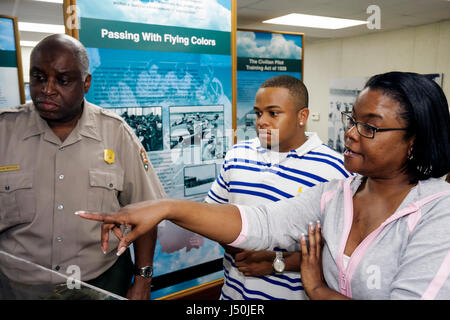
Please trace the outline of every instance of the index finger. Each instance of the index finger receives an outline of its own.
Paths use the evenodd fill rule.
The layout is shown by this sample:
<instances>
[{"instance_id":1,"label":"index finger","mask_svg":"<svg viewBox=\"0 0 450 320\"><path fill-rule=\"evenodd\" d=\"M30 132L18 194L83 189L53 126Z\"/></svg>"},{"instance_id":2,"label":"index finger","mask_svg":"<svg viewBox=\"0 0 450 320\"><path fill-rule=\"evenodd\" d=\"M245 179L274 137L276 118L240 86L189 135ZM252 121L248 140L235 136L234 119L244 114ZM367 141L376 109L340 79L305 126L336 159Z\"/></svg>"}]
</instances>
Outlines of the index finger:
<instances>
[{"instance_id":1,"label":"index finger","mask_svg":"<svg viewBox=\"0 0 450 320\"><path fill-rule=\"evenodd\" d=\"M124 219L120 213L113 213L115 214L107 213L90 212L86 211L76 211L74 214L88 220L101 221L107 224L126 224L125 220Z\"/></svg>"}]
</instances>

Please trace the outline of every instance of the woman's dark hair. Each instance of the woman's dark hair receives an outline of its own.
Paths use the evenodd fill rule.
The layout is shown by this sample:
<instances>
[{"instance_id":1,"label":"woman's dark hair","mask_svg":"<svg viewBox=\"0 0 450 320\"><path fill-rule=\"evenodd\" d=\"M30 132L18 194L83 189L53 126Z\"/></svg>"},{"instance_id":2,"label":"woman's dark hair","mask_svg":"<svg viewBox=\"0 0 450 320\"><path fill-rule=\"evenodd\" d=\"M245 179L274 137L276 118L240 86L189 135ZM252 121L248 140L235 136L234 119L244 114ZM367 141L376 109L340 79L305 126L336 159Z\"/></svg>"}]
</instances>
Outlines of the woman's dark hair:
<instances>
[{"instance_id":1,"label":"woman's dark hair","mask_svg":"<svg viewBox=\"0 0 450 320\"><path fill-rule=\"evenodd\" d=\"M405 164L405 171L411 178L411 183L415 183L419 180L424 180L431 177L438 178L450 172L450 119L448 103L444 93L437 83L421 74L405 72L390 72L371 77L366 83L365 88L382 91L386 95L398 102L403 108L400 117L406 121L407 130L404 138L415 137L412 152Z\"/></svg>"}]
</instances>

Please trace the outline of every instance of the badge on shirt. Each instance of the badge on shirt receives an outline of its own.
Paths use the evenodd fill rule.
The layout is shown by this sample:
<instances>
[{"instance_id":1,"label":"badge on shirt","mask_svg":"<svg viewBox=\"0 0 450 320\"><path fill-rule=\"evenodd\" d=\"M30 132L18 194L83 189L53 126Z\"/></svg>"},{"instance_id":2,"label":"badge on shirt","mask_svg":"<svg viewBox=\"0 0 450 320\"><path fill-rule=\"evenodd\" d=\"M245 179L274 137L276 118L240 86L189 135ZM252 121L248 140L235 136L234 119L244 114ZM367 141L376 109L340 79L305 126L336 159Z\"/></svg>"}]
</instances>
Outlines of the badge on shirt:
<instances>
[{"instance_id":1,"label":"badge on shirt","mask_svg":"<svg viewBox=\"0 0 450 320\"><path fill-rule=\"evenodd\" d=\"M105 149L104 152L104 161L109 164L110 164L114 163L115 159L115 154L113 150L109 149Z\"/></svg>"},{"instance_id":2,"label":"badge on shirt","mask_svg":"<svg viewBox=\"0 0 450 320\"><path fill-rule=\"evenodd\" d=\"M300 194L302 191L302 187L299 187L298 193L296 194Z\"/></svg>"},{"instance_id":3,"label":"badge on shirt","mask_svg":"<svg viewBox=\"0 0 450 320\"><path fill-rule=\"evenodd\" d=\"M20 166L18 165L8 165L4 166L0 166L0 172L5 172L16 171L20 170Z\"/></svg>"},{"instance_id":4,"label":"badge on shirt","mask_svg":"<svg viewBox=\"0 0 450 320\"><path fill-rule=\"evenodd\" d=\"M140 153L141 159L143 164L146 171L148 171L149 163L149 162L146 151L144 150L146 149L141 148Z\"/></svg>"}]
</instances>

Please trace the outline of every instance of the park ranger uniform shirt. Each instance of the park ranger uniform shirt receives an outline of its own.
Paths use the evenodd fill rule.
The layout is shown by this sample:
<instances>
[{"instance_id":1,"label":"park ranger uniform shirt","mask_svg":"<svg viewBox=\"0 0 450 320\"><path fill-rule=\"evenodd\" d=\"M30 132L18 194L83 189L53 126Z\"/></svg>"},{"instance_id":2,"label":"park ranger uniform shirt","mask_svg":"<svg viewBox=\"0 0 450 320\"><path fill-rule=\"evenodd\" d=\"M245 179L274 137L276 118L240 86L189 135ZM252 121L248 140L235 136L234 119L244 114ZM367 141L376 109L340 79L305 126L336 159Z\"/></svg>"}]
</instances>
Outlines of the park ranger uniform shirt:
<instances>
[{"instance_id":1,"label":"park ranger uniform shirt","mask_svg":"<svg viewBox=\"0 0 450 320\"><path fill-rule=\"evenodd\" d=\"M102 253L100 238L101 223L78 218L74 213L79 210L106 212L116 212L123 206L135 202L165 197L165 193L157 176L148 160L146 153L132 129L118 116L111 112L84 101L84 110L76 126L63 143L39 115L32 103L0 111L0 250L67 276L69 266L78 266L84 281L95 278L112 266L117 258L115 254L118 242L115 236L111 235L107 254ZM31 284L42 283L60 283L62 278L25 263L17 263L2 255L0 259L1 271L10 279Z\"/></svg>"}]
</instances>

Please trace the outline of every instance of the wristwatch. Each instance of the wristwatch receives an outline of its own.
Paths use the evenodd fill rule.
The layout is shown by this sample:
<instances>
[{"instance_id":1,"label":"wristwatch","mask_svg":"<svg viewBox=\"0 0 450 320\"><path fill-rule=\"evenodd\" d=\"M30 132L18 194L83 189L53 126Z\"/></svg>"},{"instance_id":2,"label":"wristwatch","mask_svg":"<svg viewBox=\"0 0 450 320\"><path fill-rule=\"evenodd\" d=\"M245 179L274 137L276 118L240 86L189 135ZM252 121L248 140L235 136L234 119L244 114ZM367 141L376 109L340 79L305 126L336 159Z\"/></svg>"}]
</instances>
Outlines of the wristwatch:
<instances>
[{"instance_id":1,"label":"wristwatch","mask_svg":"<svg viewBox=\"0 0 450 320\"><path fill-rule=\"evenodd\" d=\"M284 272L285 268L285 261L283 257L283 253L280 251L275 251L276 255L274 260L273 263L273 268L275 271L275 273L280 274Z\"/></svg>"},{"instance_id":2,"label":"wristwatch","mask_svg":"<svg viewBox=\"0 0 450 320\"><path fill-rule=\"evenodd\" d=\"M141 276L145 278L151 278L153 274L153 267L151 266L146 266L139 268L135 266L134 269L134 274L137 275Z\"/></svg>"}]
</instances>

